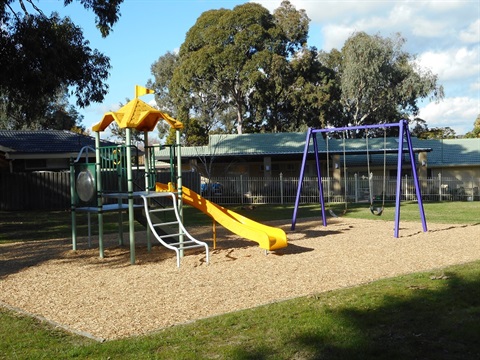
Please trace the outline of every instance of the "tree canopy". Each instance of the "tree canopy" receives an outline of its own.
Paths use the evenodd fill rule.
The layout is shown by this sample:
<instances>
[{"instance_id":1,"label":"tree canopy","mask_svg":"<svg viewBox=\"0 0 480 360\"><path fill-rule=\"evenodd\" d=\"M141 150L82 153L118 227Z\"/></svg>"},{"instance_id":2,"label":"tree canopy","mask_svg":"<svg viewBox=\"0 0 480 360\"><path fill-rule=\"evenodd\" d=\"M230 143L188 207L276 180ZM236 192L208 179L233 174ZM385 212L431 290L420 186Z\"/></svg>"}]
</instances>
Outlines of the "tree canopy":
<instances>
[{"instance_id":1,"label":"tree canopy","mask_svg":"<svg viewBox=\"0 0 480 360\"><path fill-rule=\"evenodd\" d=\"M0 108L1 125L10 128L47 127L52 124L48 119L49 110L59 97L74 95L76 99L76 106L85 107L94 102L101 102L108 91L106 80L109 74L110 65L109 58L95 49L90 48L88 40L84 39L82 29L73 23L69 17L62 18L55 11L49 15L42 12L34 0L8 0L0 2L0 20L2 24L0 28ZM112 27L119 18L119 7L123 0L79 0L85 9L93 11L96 16L96 25L103 36L107 36ZM74 0L63 0L64 6L69 4ZM14 9L19 6L20 12Z\"/></svg>"},{"instance_id":2,"label":"tree canopy","mask_svg":"<svg viewBox=\"0 0 480 360\"><path fill-rule=\"evenodd\" d=\"M204 12L188 32L178 54L167 53L151 66L155 80L149 84L156 90L159 105L168 109L186 124L186 144L206 143L208 139L202 135L214 132L270 132L303 131L307 126L316 127L377 124L397 122L402 118L417 117L419 110L418 100L426 98L440 102L444 95L442 86L438 84L438 76L416 64L415 57L402 49L406 41L400 34L386 38L361 32L352 34L340 50L333 49L328 53L307 45L309 20L304 10L296 10L289 1L283 1L278 9L271 13L259 4L248 3L237 6L231 10L221 9ZM192 129L188 130L190 119L194 120Z\"/></svg>"},{"instance_id":3,"label":"tree canopy","mask_svg":"<svg viewBox=\"0 0 480 360\"><path fill-rule=\"evenodd\" d=\"M271 108L261 106L266 104L264 97L271 99L282 95L289 83L289 58L305 45L308 32L308 18L303 11L297 11L285 0L280 9L273 14L259 4L248 3L237 6L232 10L221 9L204 12L188 32L179 52L179 65L174 71L171 87L172 94L176 100L178 110L183 109L184 114L194 113L202 123L215 118L220 120L235 111L234 123L238 133L242 133L245 129L253 131L267 124L265 116L272 115Z\"/></svg>"},{"instance_id":4,"label":"tree canopy","mask_svg":"<svg viewBox=\"0 0 480 360\"><path fill-rule=\"evenodd\" d=\"M392 38L384 38L378 35L369 35L363 32L359 32L352 35L346 42L341 51L342 56L339 69L341 92L341 102L346 120L353 125L361 125L397 121L402 117L416 116L419 111L417 100L431 96L435 101L443 98L443 87L437 84L437 76L427 70L418 68L410 54L401 49L406 41L398 34Z\"/></svg>"},{"instance_id":5,"label":"tree canopy","mask_svg":"<svg viewBox=\"0 0 480 360\"><path fill-rule=\"evenodd\" d=\"M466 138L480 138L480 114L478 114L476 119L474 123L474 128L466 134L465 135Z\"/></svg>"}]
</instances>

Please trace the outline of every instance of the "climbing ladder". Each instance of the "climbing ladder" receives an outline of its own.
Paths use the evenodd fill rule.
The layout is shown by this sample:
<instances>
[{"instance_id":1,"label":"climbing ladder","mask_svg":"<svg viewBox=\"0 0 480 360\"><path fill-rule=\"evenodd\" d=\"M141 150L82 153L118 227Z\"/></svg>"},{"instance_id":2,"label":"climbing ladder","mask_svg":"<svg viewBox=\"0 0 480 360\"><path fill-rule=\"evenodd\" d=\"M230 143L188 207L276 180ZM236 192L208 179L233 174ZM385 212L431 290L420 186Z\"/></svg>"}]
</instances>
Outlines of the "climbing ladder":
<instances>
[{"instance_id":1,"label":"climbing ladder","mask_svg":"<svg viewBox=\"0 0 480 360\"><path fill-rule=\"evenodd\" d=\"M209 263L209 249L207 244L194 238L186 230L180 218L177 205L177 200L175 194L171 192L154 192L141 195L143 199L146 217L149 227L156 238L163 246L176 252L177 260L177 267L180 267L180 258L183 257L183 250L204 247L206 252L206 262ZM151 208L148 201L153 198L171 198L172 206L173 207ZM162 221L154 223L151 215L156 213L165 212L170 212L174 212L176 220L172 221ZM170 226L173 225L178 225L178 233L168 234L159 234L161 227ZM177 242L168 242L164 240L168 238L176 238Z\"/></svg>"}]
</instances>

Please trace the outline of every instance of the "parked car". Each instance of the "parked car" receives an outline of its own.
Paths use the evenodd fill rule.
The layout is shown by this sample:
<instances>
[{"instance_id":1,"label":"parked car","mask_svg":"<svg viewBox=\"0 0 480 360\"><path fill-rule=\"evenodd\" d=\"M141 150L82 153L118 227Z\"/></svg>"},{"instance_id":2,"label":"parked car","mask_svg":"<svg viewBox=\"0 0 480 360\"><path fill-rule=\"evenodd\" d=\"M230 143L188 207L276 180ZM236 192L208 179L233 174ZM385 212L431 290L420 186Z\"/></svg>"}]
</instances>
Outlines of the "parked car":
<instances>
[{"instance_id":1,"label":"parked car","mask_svg":"<svg viewBox=\"0 0 480 360\"><path fill-rule=\"evenodd\" d=\"M217 182L213 182L215 183L202 183L201 186L201 195L209 195L207 196L216 195L222 195L223 193L223 185Z\"/></svg>"}]
</instances>

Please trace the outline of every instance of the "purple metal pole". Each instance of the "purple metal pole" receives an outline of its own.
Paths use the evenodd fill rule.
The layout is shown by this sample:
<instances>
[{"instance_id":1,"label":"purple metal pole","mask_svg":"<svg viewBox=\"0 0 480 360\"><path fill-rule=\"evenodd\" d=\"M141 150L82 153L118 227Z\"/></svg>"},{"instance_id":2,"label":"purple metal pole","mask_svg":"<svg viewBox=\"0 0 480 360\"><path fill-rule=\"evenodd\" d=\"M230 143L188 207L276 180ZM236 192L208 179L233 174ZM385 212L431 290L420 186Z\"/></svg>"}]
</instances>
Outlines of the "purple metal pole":
<instances>
[{"instance_id":1,"label":"purple metal pole","mask_svg":"<svg viewBox=\"0 0 480 360\"><path fill-rule=\"evenodd\" d=\"M305 168L308 155L308 151L310 140L312 134L312 130L310 127L307 132L302 162L301 166L300 175L298 181L297 191L294 209L292 220L291 230L295 230L295 226L296 222L298 208L300 200L302 185L304 177Z\"/></svg>"},{"instance_id":2,"label":"purple metal pole","mask_svg":"<svg viewBox=\"0 0 480 360\"><path fill-rule=\"evenodd\" d=\"M400 127L401 122L397 123L380 124L374 125L367 125L351 126L335 128L315 129L312 130L313 133L322 132L344 131L351 130L368 129L381 128L396 127Z\"/></svg>"},{"instance_id":3,"label":"purple metal pole","mask_svg":"<svg viewBox=\"0 0 480 360\"><path fill-rule=\"evenodd\" d=\"M313 133L313 143L316 162L317 178L319 193L319 200L321 205L321 209L322 219L323 226L327 226L326 219L325 209L325 205L323 191L323 187L321 175L320 163L318 155L318 145L317 138L315 133Z\"/></svg>"},{"instance_id":4,"label":"purple metal pole","mask_svg":"<svg viewBox=\"0 0 480 360\"><path fill-rule=\"evenodd\" d=\"M400 210L401 190L401 186L403 154L403 139L404 133L403 122L399 122L399 144L398 149L397 172L396 196L395 224L394 229L394 237L397 238L399 237L399 228Z\"/></svg>"},{"instance_id":5,"label":"purple metal pole","mask_svg":"<svg viewBox=\"0 0 480 360\"><path fill-rule=\"evenodd\" d=\"M394 237L399 238L399 232L400 213L401 191L402 172L403 162L403 150L404 135L407 138L408 148L415 183L416 193L418 201L422 223L424 231L427 231L425 216L418 177L416 171L415 158L407 121L402 119L399 123L394 123L373 125L351 126L335 128L317 129L309 128L307 134L297 193L292 221L292 230L294 230L295 226L305 168L308 153L308 149L311 137L314 136L314 141L315 155L317 163L317 174L319 183L318 185L320 193L320 200L322 207L322 215L324 226L326 226L325 205L324 207L323 186L321 180L321 174L318 156L318 145L316 142L316 133L326 133L334 131L346 131L364 129L382 128L395 127L399 127L399 139L397 169L396 200L395 219Z\"/></svg>"},{"instance_id":6,"label":"purple metal pole","mask_svg":"<svg viewBox=\"0 0 480 360\"><path fill-rule=\"evenodd\" d=\"M413 148L410 134L407 125L405 129L408 145L410 157L411 166L413 175L416 192L417 200L419 208L420 215L422 223L423 231L427 233L427 228L425 214L423 204L423 200L422 198L420 185L417 172L415 156L413 152Z\"/></svg>"}]
</instances>

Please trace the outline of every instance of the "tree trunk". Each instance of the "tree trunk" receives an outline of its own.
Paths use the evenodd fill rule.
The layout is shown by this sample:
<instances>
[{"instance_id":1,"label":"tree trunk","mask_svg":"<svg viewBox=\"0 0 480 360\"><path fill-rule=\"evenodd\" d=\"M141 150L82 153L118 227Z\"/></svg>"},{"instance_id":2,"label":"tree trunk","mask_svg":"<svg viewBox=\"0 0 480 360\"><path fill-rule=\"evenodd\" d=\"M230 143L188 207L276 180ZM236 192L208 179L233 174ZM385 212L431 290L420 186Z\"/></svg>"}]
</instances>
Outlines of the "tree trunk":
<instances>
[{"instance_id":1,"label":"tree trunk","mask_svg":"<svg viewBox=\"0 0 480 360\"><path fill-rule=\"evenodd\" d=\"M242 134L243 126L242 119L241 108L238 108L237 111L237 132L238 134Z\"/></svg>"}]
</instances>

